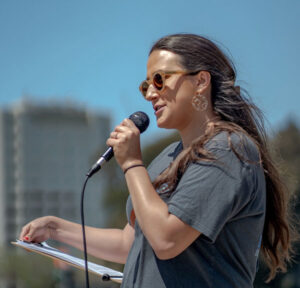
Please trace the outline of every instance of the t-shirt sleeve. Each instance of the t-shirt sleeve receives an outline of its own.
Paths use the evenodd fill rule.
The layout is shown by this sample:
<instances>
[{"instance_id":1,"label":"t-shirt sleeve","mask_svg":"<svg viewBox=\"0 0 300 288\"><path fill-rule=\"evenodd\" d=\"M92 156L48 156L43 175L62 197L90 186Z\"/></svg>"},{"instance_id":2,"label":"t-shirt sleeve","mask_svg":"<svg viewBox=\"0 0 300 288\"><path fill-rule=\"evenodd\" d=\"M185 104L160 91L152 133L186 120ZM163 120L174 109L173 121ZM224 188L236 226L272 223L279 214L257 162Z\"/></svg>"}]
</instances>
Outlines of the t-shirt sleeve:
<instances>
[{"instance_id":1,"label":"t-shirt sleeve","mask_svg":"<svg viewBox=\"0 0 300 288\"><path fill-rule=\"evenodd\" d=\"M190 164L180 180L175 190L172 194L168 202L169 213L173 214L186 223L206 236L210 241L214 242L222 229L227 222L233 220L253 196L253 187L254 179L253 168L249 163L240 161L232 150L228 149L213 149L212 152L218 160L211 162L201 162Z\"/></svg>"}]
</instances>

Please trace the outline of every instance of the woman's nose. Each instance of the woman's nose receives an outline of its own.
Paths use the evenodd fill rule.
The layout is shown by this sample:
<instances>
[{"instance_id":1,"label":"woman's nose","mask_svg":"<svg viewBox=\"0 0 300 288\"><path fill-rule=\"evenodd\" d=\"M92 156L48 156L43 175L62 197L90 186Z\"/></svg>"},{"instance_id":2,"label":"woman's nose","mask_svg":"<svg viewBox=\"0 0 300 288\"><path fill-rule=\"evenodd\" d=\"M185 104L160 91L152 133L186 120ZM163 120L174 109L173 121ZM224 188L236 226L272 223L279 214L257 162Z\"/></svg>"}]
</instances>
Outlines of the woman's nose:
<instances>
[{"instance_id":1,"label":"woman's nose","mask_svg":"<svg viewBox=\"0 0 300 288\"><path fill-rule=\"evenodd\" d=\"M153 84L150 84L147 90L145 98L146 100L151 101L158 97L159 97L158 91L157 90L154 86Z\"/></svg>"}]
</instances>

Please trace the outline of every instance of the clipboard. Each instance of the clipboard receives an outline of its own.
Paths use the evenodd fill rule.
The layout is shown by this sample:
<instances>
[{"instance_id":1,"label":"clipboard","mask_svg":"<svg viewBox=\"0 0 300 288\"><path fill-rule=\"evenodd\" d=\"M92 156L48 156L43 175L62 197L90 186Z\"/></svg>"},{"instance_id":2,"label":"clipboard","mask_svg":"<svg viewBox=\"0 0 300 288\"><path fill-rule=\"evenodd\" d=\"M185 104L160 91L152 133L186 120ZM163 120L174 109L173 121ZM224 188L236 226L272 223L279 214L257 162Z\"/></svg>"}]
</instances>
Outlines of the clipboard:
<instances>
[{"instance_id":1,"label":"clipboard","mask_svg":"<svg viewBox=\"0 0 300 288\"><path fill-rule=\"evenodd\" d=\"M39 243L31 243L23 241L18 240L10 243L12 244L25 249L48 257L57 260L63 261L63 262L80 269L85 270L84 260L67 254L57 249L52 247L45 242ZM123 273L92 262L88 261L88 271L101 277L102 280L105 281L111 280L118 283L122 283Z\"/></svg>"}]
</instances>

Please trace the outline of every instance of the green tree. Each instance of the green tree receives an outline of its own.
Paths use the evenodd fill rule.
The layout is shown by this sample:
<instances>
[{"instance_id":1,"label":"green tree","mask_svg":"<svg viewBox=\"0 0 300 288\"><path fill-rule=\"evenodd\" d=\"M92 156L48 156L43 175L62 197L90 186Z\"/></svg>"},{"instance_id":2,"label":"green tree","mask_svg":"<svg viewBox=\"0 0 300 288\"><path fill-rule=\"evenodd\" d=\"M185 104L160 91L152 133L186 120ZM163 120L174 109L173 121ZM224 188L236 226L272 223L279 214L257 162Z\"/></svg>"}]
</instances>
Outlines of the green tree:
<instances>
[{"instance_id":1,"label":"green tree","mask_svg":"<svg viewBox=\"0 0 300 288\"><path fill-rule=\"evenodd\" d=\"M272 157L280 172L280 174L291 195L291 209L295 219L299 218L300 212L299 198L300 194L300 132L299 128L294 120L289 120L283 128L276 132L274 136L270 139L269 144L272 156ZM258 273L255 282L255 288L262 288L269 287L278 288L296 288L300 287L300 281L298 280L300 271L300 267L298 264L300 259L299 254L299 243L295 248L296 255L295 253L293 264L289 268L287 274L278 274L274 280L267 284L263 282L267 276L267 270L263 263L261 263L261 268Z\"/></svg>"},{"instance_id":2,"label":"green tree","mask_svg":"<svg viewBox=\"0 0 300 288\"><path fill-rule=\"evenodd\" d=\"M13 285L17 282L21 287L28 288L41 288L39 287L49 288L54 287L54 282L52 272L53 265L50 261L39 255L33 253L28 257L27 253L23 253L16 249L11 248L1 249L0 272L0 278Z\"/></svg>"}]
</instances>

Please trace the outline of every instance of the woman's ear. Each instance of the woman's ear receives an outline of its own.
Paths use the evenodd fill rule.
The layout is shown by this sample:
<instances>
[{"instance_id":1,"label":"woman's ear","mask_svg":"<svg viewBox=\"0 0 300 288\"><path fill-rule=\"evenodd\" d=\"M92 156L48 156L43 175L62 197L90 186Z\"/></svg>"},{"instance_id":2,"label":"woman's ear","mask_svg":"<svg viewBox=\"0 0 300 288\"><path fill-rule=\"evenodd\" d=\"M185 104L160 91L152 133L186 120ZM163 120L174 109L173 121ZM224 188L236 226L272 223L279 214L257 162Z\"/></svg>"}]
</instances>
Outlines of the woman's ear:
<instances>
[{"instance_id":1,"label":"woman's ear","mask_svg":"<svg viewBox=\"0 0 300 288\"><path fill-rule=\"evenodd\" d=\"M205 93L208 88L210 87L211 81L211 76L209 72L207 71L201 71L196 75L197 79L197 91L200 93Z\"/></svg>"}]
</instances>

